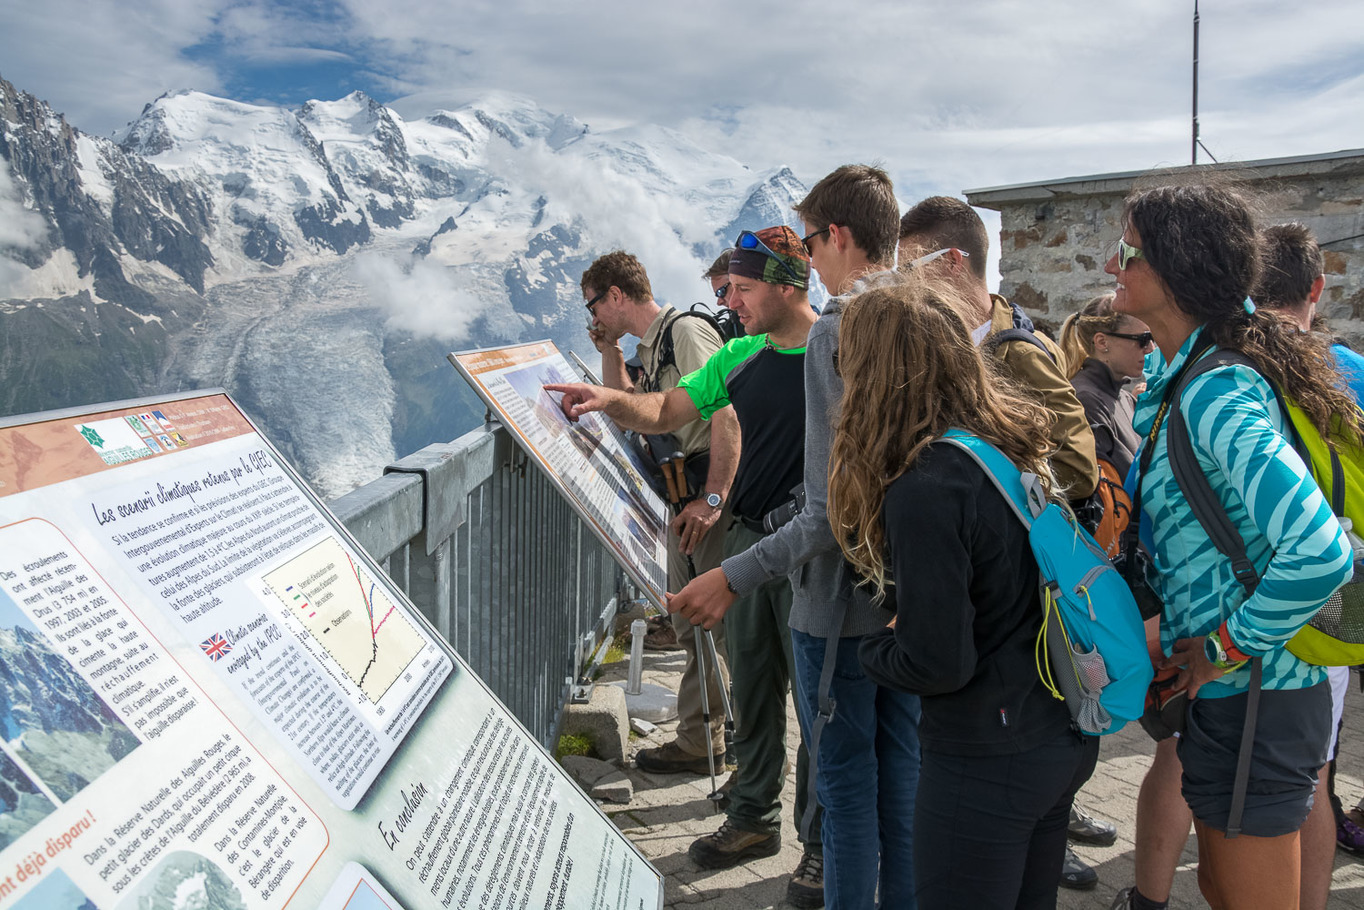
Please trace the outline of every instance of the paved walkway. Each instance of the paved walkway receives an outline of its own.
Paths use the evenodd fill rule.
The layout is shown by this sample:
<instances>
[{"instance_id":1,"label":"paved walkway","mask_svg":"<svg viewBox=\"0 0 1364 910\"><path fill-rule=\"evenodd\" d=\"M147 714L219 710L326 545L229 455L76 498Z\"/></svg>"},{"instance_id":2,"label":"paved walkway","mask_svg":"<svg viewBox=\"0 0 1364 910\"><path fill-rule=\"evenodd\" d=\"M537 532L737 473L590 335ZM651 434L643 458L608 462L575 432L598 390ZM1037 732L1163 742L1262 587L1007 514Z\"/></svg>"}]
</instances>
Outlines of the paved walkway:
<instances>
[{"instance_id":1,"label":"paved walkway","mask_svg":"<svg viewBox=\"0 0 1364 910\"><path fill-rule=\"evenodd\" d=\"M631 767L626 770L636 789L629 806L606 806L608 814L665 876L665 908L714 908L718 910L783 907L787 879L799 860L800 851L789 809L783 823L783 849L778 855L719 872L700 871L686 854L691 841L716 829L722 819L708 799L709 779L692 775L652 775ZM1099 871L1098 888L1088 892L1060 891L1060 908L1107 908L1117 890L1132 882L1136 797L1155 745L1136 724L1104 741L1098 768L1078 799L1088 811L1119 826L1117 843L1110 848L1077 847L1077 853ZM1346 711L1345 745L1338 769L1337 791L1348 806L1364 794L1364 701L1354 676ZM1364 863L1338 850L1330 908L1364 910ZM1205 908L1196 884L1196 844L1191 834L1172 892L1171 908ZM645 653L645 681L675 688L681 676L684 656L679 652ZM631 752L671 739L675 724L665 724L647 740L631 735ZM788 702L788 749L793 763L797 729L793 705ZM792 804L795 777L789 774L783 797L786 807ZM624 678L625 664L609 667L605 680Z\"/></svg>"}]
</instances>

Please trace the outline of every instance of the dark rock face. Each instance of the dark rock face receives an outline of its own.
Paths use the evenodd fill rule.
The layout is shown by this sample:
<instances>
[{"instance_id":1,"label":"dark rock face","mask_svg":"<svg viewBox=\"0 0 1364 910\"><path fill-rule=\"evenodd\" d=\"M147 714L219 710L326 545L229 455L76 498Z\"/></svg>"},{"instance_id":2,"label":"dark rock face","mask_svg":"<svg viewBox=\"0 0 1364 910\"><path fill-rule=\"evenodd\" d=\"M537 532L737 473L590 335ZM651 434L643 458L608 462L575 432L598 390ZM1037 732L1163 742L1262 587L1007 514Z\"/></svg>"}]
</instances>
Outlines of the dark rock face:
<instances>
[{"instance_id":1,"label":"dark rock face","mask_svg":"<svg viewBox=\"0 0 1364 910\"><path fill-rule=\"evenodd\" d=\"M0 153L31 195L34 210L49 222L47 242L18 255L31 268L43 264L58 247L68 249L75 257L81 278L90 275L120 288L126 280L118 257L101 254L119 249L139 260L164 264L197 291L203 291L204 273L214 262L205 242L209 209L208 199L194 186L169 179L156 168L128 155L111 141L82 135L44 104L0 78L0 115L5 122L0 138ZM107 212L85 184L89 178L112 186L112 201ZM88 171L83 174L81 142L86 143Z\"/></svg>"}]
</instances>

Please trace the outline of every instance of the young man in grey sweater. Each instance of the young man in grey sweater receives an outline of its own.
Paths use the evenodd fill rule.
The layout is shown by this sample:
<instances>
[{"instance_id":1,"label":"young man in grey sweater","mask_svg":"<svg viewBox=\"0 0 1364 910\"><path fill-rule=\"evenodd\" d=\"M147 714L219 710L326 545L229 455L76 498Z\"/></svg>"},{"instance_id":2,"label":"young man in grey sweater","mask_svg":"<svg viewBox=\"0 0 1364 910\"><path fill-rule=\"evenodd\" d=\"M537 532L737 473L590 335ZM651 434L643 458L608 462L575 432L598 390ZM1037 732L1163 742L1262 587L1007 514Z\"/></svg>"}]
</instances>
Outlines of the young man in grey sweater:
<instances>
[{"instance_id":1,"label":"young man in grey sweater","mask_svg":"<svg viewBox=\"0 0 1364 910\"><path fill-rule=\"evenodd\" d=\"M798 714L817 767L819 805L823 806L824 884L826 907L875 907L878 890L881 907L913 908L912 825L919 764L919 698L876 686L863 673L856 653L863 636L884 627L893 614L872 603L847 570L827 518L827 476L833 429L843 389L834 363L842 300L882 282L892 282L900 215L889 177L879 168L848 164L822 179L796 208L806 227L804 240L823 283L835 294L809 333L805 363L805 508L788 524L698 578L672 599L670 607L695 622L710 623L723 616L735 598L774 578L789 575L794 591L790 622L796 673ZM817 747L813 737L821 711L821 678L828 670L826 688L837 709L821 728Z\"/></svg>"}]
</instances>

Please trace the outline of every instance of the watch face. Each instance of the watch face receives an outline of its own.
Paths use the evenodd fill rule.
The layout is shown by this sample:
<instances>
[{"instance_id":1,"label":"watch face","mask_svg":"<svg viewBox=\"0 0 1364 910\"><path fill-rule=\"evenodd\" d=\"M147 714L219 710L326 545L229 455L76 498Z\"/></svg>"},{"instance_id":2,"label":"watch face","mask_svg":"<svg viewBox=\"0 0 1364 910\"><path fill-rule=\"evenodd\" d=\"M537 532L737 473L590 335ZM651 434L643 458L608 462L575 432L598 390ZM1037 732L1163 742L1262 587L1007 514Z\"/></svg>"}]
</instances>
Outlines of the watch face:
<instances>
[{"instance_id":1,"label":"watch face","mask_svg":"<svg viewBox=\"0 0 1364 910\"><path fill-rule=\"evenodd\" d=\"M713 508L719 508L722 503L722 499L719 494L711 493L706 496L706 504Z\"/></svg>"},{"instance_id":2,"label":"watch face","mask_svg":"<svg viewBox=\"0 0 1364 910\"><path fill-rule=\"evenodd\" d=\"M1205 639L1205 654L1210 663L1217 665L1225 661L1218 646L1210 636Z\"/></svg>"}]
</instances>

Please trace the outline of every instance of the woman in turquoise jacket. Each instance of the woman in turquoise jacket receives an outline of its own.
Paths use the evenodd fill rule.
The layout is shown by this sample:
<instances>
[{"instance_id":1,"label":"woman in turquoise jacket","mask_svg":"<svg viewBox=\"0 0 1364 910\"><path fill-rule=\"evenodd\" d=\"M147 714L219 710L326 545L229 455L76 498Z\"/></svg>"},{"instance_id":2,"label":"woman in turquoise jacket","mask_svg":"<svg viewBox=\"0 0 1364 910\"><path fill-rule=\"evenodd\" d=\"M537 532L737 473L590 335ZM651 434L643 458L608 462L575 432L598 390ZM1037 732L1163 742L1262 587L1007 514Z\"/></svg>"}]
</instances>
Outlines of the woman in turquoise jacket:
<instances>
[{"instance_id":1,"label":"woman in turquoise jacket","mask_svg":"<svg viewBox=\"0 0 1364 910\"><path fill-rule=\"evenodd\" d=\"M1269 382L1276 384L1324 429L1337 417L1356 439L1364 428L1318 337L1297 332L1271 314L1256 312L1248 299L1258 268L1258 237L1248 201L1227 187L1161 187L1136 194L1126 202L1122 240L1105 269L1118 280L1114 309L1146 322L1167 364L1138 402L1134 427L1151 450L1140 479L1143 539L1152 555L1151 585L1164 603L1160 633L1167 666L1178 667L1191 699L1177 753L1183 765L1182 792L1194 815L1200 858L1199 885L1211 907L1297 908L1299 859L1297 830L1305 819L1328 739L1330 696L1323 669L1302 662L1283 646L1351 574L1351 554L1345 535L1286 434L1288 429ZM1214 348L1237 349L1260 367L1222 366L1193 379L1178 402L1199 462L1261 575L1250 596L1191 512L1169 466L1164 418L1180 371ZM1242 828L1247 837L1226 837L1253 659L1261 660L1263 684Z\"/></svg>"}]
</instances>

